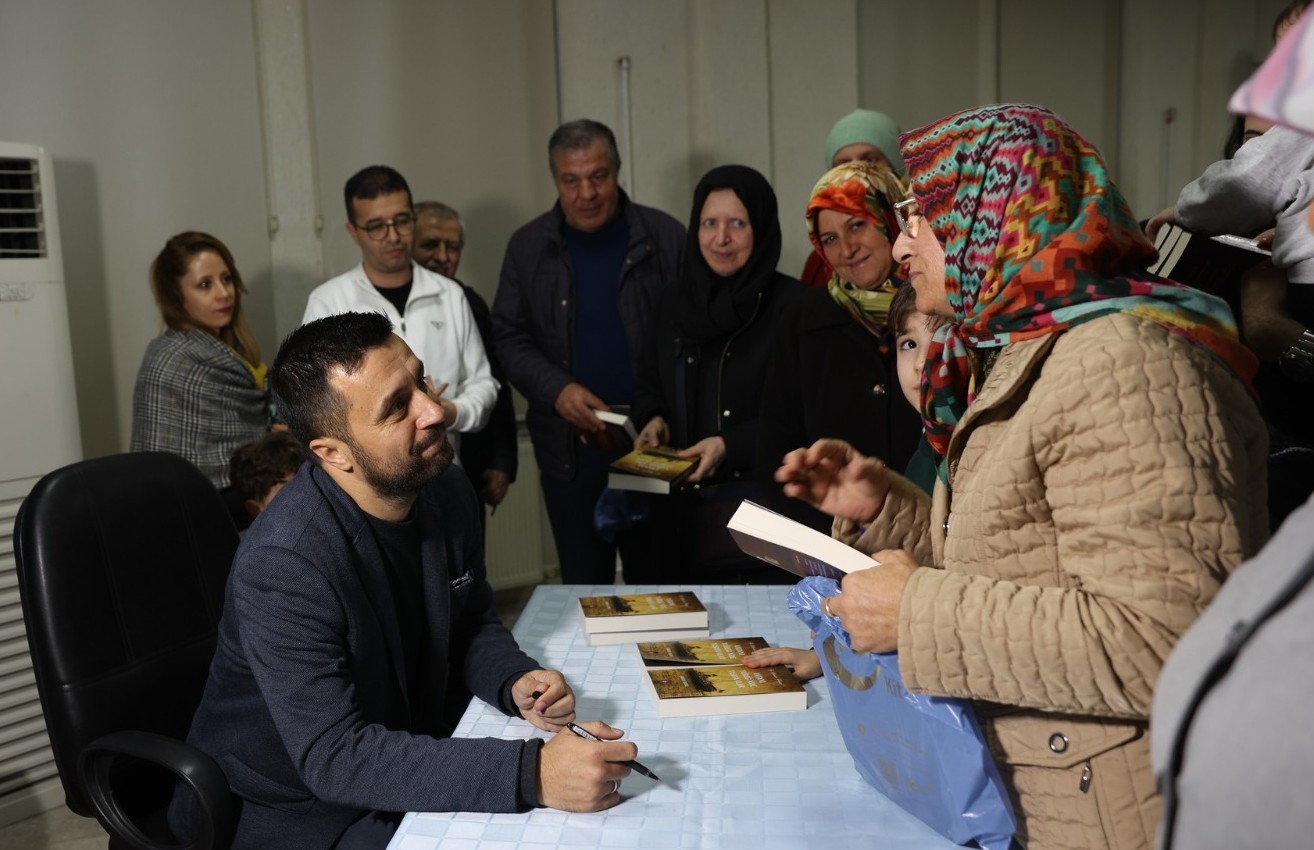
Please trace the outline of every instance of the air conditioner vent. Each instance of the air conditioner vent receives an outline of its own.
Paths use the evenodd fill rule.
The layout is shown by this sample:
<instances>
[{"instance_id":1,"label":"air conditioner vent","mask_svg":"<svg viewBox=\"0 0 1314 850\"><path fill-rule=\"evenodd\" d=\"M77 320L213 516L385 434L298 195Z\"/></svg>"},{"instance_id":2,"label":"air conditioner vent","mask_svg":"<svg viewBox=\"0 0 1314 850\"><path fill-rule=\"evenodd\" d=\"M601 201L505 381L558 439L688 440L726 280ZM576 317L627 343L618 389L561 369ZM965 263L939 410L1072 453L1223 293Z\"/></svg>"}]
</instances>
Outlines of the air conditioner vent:
<instances>
[{"instance_id":1,"label":"air conditioner vent","mask_svg":"<svg viewBox=\"0 0 1314 850\"><path fill-rule=\"evenodd\" d=\"M46 245L37 161L30 159L0 158L0 259L13 258L46 258Z\"/></svg>"}]
</instances>

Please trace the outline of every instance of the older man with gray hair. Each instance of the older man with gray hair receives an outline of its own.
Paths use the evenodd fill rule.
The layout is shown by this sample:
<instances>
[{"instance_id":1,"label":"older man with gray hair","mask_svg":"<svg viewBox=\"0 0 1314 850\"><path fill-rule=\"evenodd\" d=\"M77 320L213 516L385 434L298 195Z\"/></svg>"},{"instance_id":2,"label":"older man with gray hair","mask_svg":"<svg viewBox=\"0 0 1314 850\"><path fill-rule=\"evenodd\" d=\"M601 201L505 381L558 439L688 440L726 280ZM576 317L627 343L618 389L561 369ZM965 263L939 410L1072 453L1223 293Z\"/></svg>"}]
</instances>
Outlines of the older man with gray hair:
<instances>
[{"instance_id":1,"label":"older man with gray hair","mask_svg":"<svg viewBox=\"0 0 1314 850\"><path fill-rule=\"evenodd\" d=\"M460 461L484 505L494 509L504 500L518 470L518 451L515 414L510 386L493 348L491 317L487 303L476 290L456 276L465 242L464 226L457 209L435 200L415 203L416 223L412 259L426 269L456 282L462 287L490 365L492 375L500 385L496 403L488 423L482 430L464 435L459 448Z\"/></svg>"},{"instance_id":2,"label":"older man with gray hair","mask_svg":"<svg viewBox=\"0 0 1314 850\"><path fill-rule=\"evenodd\" d=\"M594 411L633 403L635 374L652 313L664 288L678 279L685 241L685 228L665 212L633 203L617 183L620 160L612 130L598 122L582 118L559 126L548 141L549 164L559 198L553 208L516 231L508 245L492 314L496 346L510 382L529 400L528 422L564 583L614 582L616 553L619 548L627 582L654 580L638 571L646 556L642 541L623 531L612 544L593 527L594 506L607 483L608 465L620 452L596 449L590 437L606 430Z\"/></svg>"}]
</instances>

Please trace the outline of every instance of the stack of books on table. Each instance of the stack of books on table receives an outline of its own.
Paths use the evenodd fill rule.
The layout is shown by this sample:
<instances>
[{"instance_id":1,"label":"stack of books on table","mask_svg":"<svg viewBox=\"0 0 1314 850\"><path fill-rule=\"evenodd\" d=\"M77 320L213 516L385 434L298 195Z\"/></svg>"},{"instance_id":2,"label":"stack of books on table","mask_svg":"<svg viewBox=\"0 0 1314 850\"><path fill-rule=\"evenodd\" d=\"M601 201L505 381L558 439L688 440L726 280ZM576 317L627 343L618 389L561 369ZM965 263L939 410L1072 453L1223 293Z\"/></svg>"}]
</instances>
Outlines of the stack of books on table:
<instances>
[{"instance_id":1,"label":"stack of books on table","mask_svg":"<svg viewBox=\"0 0 1314 850\"><path fill-rule=\"evenodd\" d=\"M707 610L694 592L677 592L581 597L579 601L584 631L591 645L633 643L707 637L709 633Z\"/></svg>"},{"instance_id":2,"label":"stack of books on table","mask_svg":"<svg viewBox=\"0 0 1314 850\"><path fill-rule=\"evenodd\" d=\"M649 688L655 697L660 717L673 717L807 709L807 696L802 684L787 667L777 666L753 669L742 666L741 661L751 653L770 645L763 637L725 637L639 643L637 649L647 675Z\"/></svg>"}]
</instances>

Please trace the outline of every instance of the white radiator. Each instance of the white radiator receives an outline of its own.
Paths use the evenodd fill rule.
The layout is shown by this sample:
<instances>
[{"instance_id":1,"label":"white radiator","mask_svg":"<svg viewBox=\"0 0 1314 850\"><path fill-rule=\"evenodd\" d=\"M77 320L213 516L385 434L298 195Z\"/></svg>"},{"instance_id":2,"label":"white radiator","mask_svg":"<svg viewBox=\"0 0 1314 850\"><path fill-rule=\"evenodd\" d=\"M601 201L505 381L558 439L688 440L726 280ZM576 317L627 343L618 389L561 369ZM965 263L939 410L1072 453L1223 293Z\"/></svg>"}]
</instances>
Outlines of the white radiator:
<instances>
[{"instance_id":1,"label":"white radiator","mask_svg":"<svg viewBox=\"0 0 1314 850\"><path fill-rule=\"evenodd\" d=\"M537 467L530 440L521 425L518 441L519 468L516 482L512 484L504 501L488 518L486 537L486 559L489 581L494 590L541 584L555 564L555 551L543 506Z\"/></svg>"}]
</instances>

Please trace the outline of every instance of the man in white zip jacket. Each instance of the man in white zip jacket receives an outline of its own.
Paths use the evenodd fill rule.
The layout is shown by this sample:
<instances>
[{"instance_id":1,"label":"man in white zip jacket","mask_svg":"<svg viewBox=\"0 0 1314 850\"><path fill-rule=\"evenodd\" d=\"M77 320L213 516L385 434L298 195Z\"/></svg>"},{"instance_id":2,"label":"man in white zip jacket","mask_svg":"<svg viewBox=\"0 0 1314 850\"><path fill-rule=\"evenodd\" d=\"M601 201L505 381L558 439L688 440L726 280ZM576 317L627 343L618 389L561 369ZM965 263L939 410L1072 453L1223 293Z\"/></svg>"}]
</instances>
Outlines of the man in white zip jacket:
<instances>
[{"instance_id":1,"label":"man in white zip jacket","mask_svg":"<svg viewBox=\"0 0 1314 850\"><path fill-rule=\"evenodd\" d=\"M487 423L494 408L499 386L493 375L469 305L460 285L411 261L416 219L409 187L402 175L388 166L374 165L357 172L345 183L346 230L360 249L362 260L355 268L317 287L309 297L302 323L346 312L378 312L390 318L396 331L420 358L426 373L442 392L440 400L454 445L458 433L480 431Z\"/></svg>"}]
</instances>

